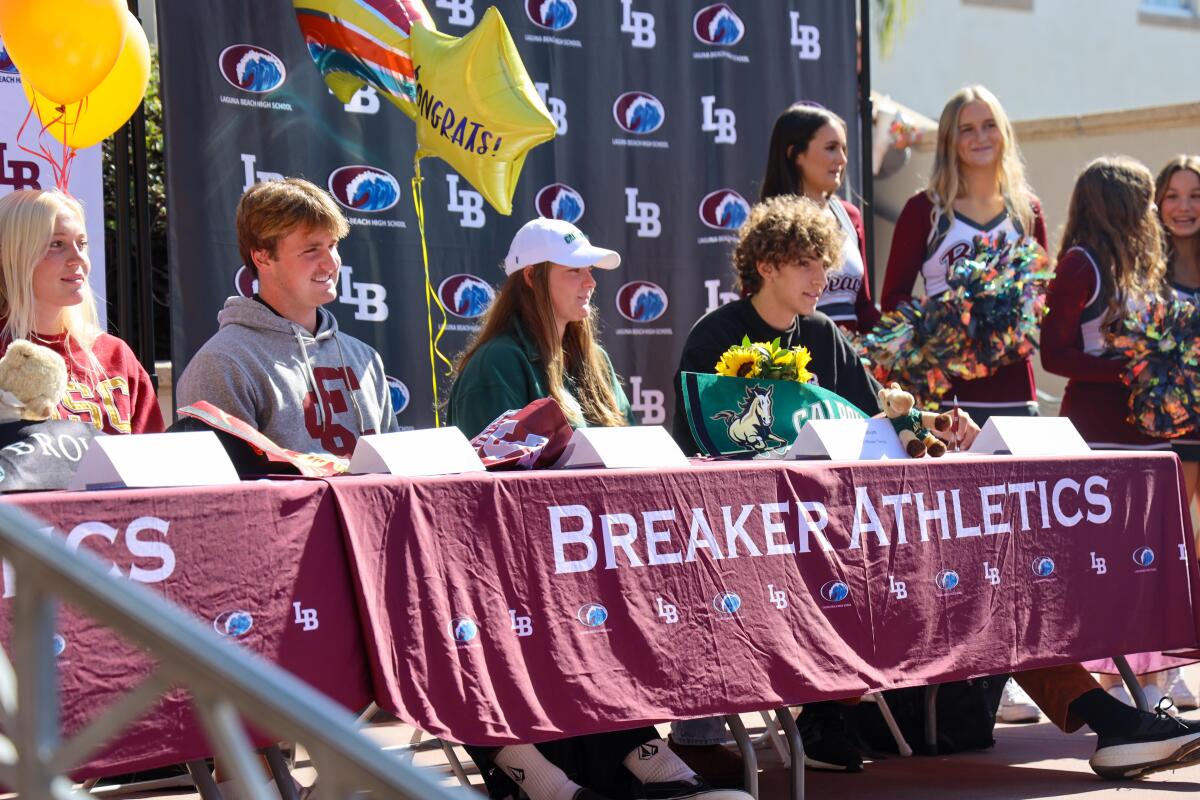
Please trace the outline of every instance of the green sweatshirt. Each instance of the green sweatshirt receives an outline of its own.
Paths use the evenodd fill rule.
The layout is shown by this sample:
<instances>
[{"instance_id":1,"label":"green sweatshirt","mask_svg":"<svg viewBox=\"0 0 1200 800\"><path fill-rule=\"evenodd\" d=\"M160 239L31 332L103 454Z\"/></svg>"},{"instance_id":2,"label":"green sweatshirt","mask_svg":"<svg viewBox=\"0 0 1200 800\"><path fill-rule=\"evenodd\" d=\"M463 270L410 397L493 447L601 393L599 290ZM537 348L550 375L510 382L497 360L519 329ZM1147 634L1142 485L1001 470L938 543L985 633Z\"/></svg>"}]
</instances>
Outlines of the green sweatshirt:
<instances>
[{"instance_id":1,"label":"green sweatshirt","mask_svg":"<svg viewBox=\"0 0 1200 800\"><path fill-rule=\"evenodd\" d=\"M472 438L503 412L522 408L532 401L549 396L547 377L535 345L527 336L519 320L514 319L508 332L486 343L473 354L452 386L448 407L448 423L458 427L468 438ZM605 352L614 394L621 412L633 424L627 397ZM573 381L566 375L565 388L573 401ZM573 422L573 427L587 427L587 421Z\"/></svg>"}]
</instances>

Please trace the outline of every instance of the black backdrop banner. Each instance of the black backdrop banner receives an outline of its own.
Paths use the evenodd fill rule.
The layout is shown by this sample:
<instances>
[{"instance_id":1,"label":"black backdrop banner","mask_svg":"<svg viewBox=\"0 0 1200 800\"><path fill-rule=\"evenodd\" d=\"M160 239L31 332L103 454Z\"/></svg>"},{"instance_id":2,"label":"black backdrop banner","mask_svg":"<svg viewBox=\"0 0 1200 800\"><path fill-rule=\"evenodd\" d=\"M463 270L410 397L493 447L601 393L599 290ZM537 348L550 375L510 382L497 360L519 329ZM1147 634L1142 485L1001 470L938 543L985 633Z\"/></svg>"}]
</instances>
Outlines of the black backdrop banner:
<instances>
[{"instance_id":1,"label":"black backdrop banner","mask_svg":"<svg viewBox=\"0 0 1200 800\"><path fill-rule=\"evenodd\" d=\"M597 244L623 253L621 269L596 274L601 335L642 424L667 424L673 397L671 380L684 339L696 318L733 297L730 255L737 228L759 191L771 127L780 110L799 99L821 103L849 121L851 185L858 186L854 3L847 0L500 0L496 3L556 124L558 136L530 152L516 190L512 217L500 216L443 161L426 158L421 167L432 284L450 313L440 349L451 359L463 348L503 275L499 267L514 231L537 214L571 219ZM344 106L328 91L310 57L288 0L210 0L158 4L166 118L173 354L176 376L217 326L216 315L228 295L254 291L237 252L233 210L242 191L256 181L299 175L331 189L352 224L342 248L339 300L329 305L344 329L381 352L402 426L429 427L434 421L421 251L410 184L415 143L413 122L368 88ZM461 36L481 18L486 3L469 0L425 0L440 31ZM372 208L352 208L345 188L365 177L382 184ZM621 112L633 103L647 109L648 130L630 130ZM450 379L439 361L438 393L448 390Z\"/></svg>"}]
</instances>

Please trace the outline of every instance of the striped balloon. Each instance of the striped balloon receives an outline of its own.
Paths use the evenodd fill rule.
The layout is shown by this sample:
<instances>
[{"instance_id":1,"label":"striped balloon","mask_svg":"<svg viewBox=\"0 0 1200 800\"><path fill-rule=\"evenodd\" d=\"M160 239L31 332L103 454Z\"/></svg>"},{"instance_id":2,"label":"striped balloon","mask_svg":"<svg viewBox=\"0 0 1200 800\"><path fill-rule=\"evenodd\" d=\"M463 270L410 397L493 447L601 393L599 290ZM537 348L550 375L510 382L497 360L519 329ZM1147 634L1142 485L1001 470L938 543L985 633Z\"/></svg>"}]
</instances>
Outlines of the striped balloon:
<instances>
[{"instance_id":1,"label":"striped balloon","mask_svg":"<svg viewBox=\"0 0 1200 800\"><path fill-rule=\"evenodd\" d=\"M411 48L411 32L413 24L434 30L435 24L421 0L292 0L296 16L310 53L330 89L343 102L349 102L354 93L366 85L373 87L408 115L415 118L416 83Z\"/></svg>"}]
</instances>

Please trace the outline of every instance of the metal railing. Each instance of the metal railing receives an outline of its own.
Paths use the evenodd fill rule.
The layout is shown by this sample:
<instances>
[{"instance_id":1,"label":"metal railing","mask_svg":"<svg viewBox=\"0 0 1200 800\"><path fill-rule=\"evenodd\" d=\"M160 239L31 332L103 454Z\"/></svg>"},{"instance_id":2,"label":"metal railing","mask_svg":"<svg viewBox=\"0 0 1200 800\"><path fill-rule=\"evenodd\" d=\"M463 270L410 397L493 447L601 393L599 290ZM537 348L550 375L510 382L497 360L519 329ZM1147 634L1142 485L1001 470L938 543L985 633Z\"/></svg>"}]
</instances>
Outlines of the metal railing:
<instances>
[{"instance_id":1,"label":"metal railing","mask_svg":"<svg viewBox=\"0 0 1200 800\"><path fill-rule=\"evenodd\" d=\"M245 650L230 646L194 617L153 591L109 576L94 555L69 551L59 535L45 536L33 518L17 509L0 505L0 556L12 563L17 585L12 604L12 660L0 650L0 783L28 799L82 797L65 775L155 704L164 692L176 686L187 690L215 755L231 774L240 799L268 800L261 763L243 727L243 720L284 740L304 744L317 771L321 798L356 798L361 790L386 798L462 798L462 790L442 787L433 774L422 773L381 750L357 729L354 716L286 671ZM156 655L157 667L135 688L120 698L67 741L61 741L55 645L55 617L59 599ZM272 763L275 778L287 778L283 796L294 796L288 775ZM211 796L212 786L201 786L202 795Z\"/></svg>"}]
</instances>

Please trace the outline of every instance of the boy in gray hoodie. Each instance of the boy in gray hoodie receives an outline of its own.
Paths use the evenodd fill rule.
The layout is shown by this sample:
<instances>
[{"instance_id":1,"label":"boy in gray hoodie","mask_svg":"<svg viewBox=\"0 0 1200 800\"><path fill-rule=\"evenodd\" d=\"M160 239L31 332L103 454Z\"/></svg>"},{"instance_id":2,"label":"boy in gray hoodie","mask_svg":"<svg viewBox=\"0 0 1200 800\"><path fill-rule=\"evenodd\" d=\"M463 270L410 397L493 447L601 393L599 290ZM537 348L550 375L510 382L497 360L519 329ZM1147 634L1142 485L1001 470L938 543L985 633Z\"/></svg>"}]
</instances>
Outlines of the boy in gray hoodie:
<instances>
[{"instance_id":1,"label":"boy in gray hoodie","mask_svg":"<svg viewBox=\"0 0 1200 800\"><path fill-rule=\"evenodd\" d=\"M321 306L336 299L340 264L337 243L349 233L348 223L329 195L307 180L289 178L257 184L246 191L238 203L236 219L239 249L245 265L258 280L259 290L253 298L229 297L218 316L219 330L196 354L181 375L175 394L181 407L203 399L250 424L282 447L302 452L322 452L349 458L359 435L394 431L398 428L380 355L368 345L339 331L333 315Z\"/></svg>"}]
</instances>

